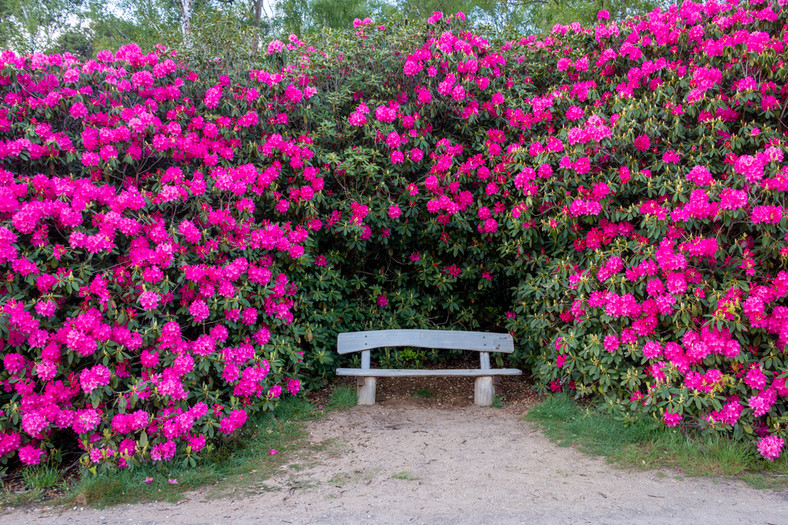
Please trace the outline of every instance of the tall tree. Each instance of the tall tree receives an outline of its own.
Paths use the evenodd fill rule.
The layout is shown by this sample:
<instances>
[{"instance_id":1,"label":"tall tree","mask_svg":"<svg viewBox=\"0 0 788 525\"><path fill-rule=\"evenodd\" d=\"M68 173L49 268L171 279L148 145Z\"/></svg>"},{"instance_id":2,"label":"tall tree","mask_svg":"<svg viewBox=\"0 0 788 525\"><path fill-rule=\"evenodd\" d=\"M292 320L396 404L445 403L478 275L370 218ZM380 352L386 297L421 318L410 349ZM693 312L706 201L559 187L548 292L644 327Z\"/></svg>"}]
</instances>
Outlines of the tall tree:
<instances>
[{"instance_id":1,"label":"tall tree","mask_svg":"<svg viewBox=\"0 0 788 525\"><path fill-rule=\"evenodd\" d=\"M0 43L4 47L10 48L20 52L39 52L49 48L63 31L72 26L70 22L79 20L74 14L78 12L82 4L82 0L0 0Z\"/></svg>"},{"instance_id":2,"label":"tall tree","mask_svg":"<svg viewBox=\"0 0 788 525\"><path fill-rule=\"evenodd\" d=\"M156 43L162 43L161 32L167 26L159 23L149 23L148 20L156 20L156 16L150 16L154 13L159 14L155 9L155 2L148 0L139 0L134 7L119 3L115 4L113 10L104 0L91 0L90 8L86 12L95 50L107 49L114 50L125 44L136 43L145 51L150 51ZM151 15L145 16L139 16L147 11ZM167 23L166 19L161 21Z\"/></svg>"},{"instance_id":3,"label":"tall tree","mask_svg":"<svg viewBox=\"0 0 788 525\"><path fill-rule=\"evenodd\" d=\"M402 13L409 18L427 19L433 12L438 11L447 14L454 14L461 11L468 14L482 3L487 4L488 0L396 0L395 4L400 11Z\"/></svg>"},{"instance_id":4,"label":"tall tree","mask_svg":"<svg viewBox=\"0 0 788 525\"><path fill-rule=\"evenodd\" d=\"M90 15L97 42L102 42L101 47L116 48L120 45L134 41L144 49L149 50L156 44L162 44L171 47L187 43L200 20L213 17L220 11L227 11L236 3L241 4L241 0L119 0L111 8L102 0L92 0Z\"/></svg>"},{"instance_id":5,"label":"tall tree","mask_svg":"<svg viewBox=\"0 0 788 525\"><path fill-rule=\"evenodd\" d=\"M372 17L380 13L385 5L385 0L362 0L358 1L344 0L277 0L275 4L275 17L283 34L293 34L300 36L310 33L318 32L324 29L346 29L351 27L354 19L359 18Z\"/></svg>"},{"instance_id":6,"label":"tall tree","mask_svg":"<svg viewBox=\"0 0 788 525\"><path fill-rule=\"evenodd\" d=\"M519 2L526 13L526 20L531 31L548 31L556 24L568 24L574 22L587 26L596 23L598 13L603 10L608 11L611 20L621 20L629 16L646 13L659 6L666 7L675 2L668 0L514 0Z\"/></svg>"},{"instance_id":7,"label":"tall tree","mask_svg":"<svg viewBox=\"0 0 788 525\"><path fill-rule=\"evenodd\" d=\"M62 54L69 53L83 60L87 60L93 58L96 54L93 33L89 28L72 27L61 33L49 48L44 51L47 53L53 53Z\"/></svg>"},{"instance_id":8,"label":"tall tree","mask_svg":"<svg viewBox=\"0 0 788 525\"><path fill-rule=\"evenodd\" d=\"M181 11L181 22L180 24L182 37L187 47L191 45L191 23L194 12L194 0L179 0L179 3Z\"/></svg>"}]
</instances>

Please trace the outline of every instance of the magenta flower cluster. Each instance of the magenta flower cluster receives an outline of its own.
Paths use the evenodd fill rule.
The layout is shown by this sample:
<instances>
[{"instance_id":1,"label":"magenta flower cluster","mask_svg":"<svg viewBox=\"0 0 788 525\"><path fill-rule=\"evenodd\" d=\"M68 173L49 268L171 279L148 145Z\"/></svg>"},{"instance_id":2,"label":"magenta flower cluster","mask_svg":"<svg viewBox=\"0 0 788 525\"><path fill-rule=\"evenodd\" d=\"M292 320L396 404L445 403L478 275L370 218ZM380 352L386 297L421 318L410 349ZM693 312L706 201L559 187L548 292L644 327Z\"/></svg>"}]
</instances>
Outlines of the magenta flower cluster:
<instances>
[{"instance_id":1,"label":"magenta flower cluster","mask_svg":"<svg viewBox=\"0 0 788 525\"><path fill-rule=\"evenodd\" d=\"M4 101L0 116L0 260L4 279L0 291L0 345L3 365L0 374L0 460L38 464L52 453L54 435L65 432L84 452L83 463L89 467L126 467L141 461L171 461L179 454L194 456L216 435L233 433L243 426L248 414L274 405L276 388L296 395L301 355L293 344L271 344L271 336L292 324L295 288L282 269L303 257L310 230L283 213L299 209L323 190L321 168L308 165L314 153L307 138L260 125L270 103L274 121L283 123L294 105L316 93L309 83L238 86L225 77L207 83L162 50L144 55L134 44L81 63L68 54L20 56L8 51L0 54L0 89ZM281 46L271 43L269 53L282 52Z\"/></svg>"}]
</instances>

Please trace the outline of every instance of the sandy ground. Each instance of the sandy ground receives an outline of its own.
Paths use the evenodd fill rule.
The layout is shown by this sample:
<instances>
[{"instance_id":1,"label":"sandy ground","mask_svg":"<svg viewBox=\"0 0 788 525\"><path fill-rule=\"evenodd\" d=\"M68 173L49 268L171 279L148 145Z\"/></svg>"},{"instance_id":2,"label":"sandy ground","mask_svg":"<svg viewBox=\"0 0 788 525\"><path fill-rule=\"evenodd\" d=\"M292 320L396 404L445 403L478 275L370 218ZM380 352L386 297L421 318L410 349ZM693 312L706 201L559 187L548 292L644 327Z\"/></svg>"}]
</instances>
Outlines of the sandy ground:
<instances>
[{"instance_id":1,"label":"sandy ground","mask_svg":"<svg viewBox=\"0 0 788 525\"><path fill-rule=\"evenodd\" d=\"M282 468L270 480L245 480L219 494L214 486L191 494L179 504L160 503L128 505L106 509L5 511L0 523L126 524L309 523L367 523L492 524L496 523L687 524L788 524L788 494L754 490L741 483L724 480L683 478L672 472L637 472L618 469L573 449L554 446L517 412L472 406L445 408L426 406L416 400L391 400L372 407L358 407L308 423L309 441L317 446Z\"/></svg>"}]
</instances>

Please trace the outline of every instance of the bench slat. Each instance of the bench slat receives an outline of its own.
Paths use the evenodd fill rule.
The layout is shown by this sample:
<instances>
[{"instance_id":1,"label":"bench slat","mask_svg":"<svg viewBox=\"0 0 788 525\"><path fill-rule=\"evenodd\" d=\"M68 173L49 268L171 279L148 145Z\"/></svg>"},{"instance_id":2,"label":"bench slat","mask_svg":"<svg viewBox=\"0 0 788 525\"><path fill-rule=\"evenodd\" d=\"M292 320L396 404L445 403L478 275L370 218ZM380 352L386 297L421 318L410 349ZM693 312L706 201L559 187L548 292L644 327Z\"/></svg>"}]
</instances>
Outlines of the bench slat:
<instances>
[{"instance_id":1,"label":"bench slat","mask_svg":"<svg viewBox=\"0 0 788 525\"><path fill-rule=\"evenodd\" d=\"M473 377L503 375L521 375L522 371L518 369L453 369L435 370L413 369L371 369L349 368L338 368L336 372L338 376L373 377L451 377L462 376Z\"/></svg>"},{"instance_id":2,"label":"bench slat","mask_svg":"<svg viewBox=\"0 0 788 525\"><path fill-rule=\"evenodd\" d=\"M492 351L497 352L512 353L514 349L513 340L511 334L481 332L438 330L420 330L394 329L362 332L342 333L338 334L337 348L338 354L344 354L377 348L411 346L409 347L444 349L469 350L488 352Z\"/></svg>"}]
</instances>

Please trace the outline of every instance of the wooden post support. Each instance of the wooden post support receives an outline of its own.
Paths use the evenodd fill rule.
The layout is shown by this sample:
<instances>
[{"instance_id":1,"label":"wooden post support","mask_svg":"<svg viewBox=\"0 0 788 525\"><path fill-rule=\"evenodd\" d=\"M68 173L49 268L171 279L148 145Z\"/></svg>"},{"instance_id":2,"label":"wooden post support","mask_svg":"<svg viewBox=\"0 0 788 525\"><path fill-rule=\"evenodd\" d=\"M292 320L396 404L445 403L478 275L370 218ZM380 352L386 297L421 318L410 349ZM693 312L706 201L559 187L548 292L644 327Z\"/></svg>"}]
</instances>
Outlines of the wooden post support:
<instances>
[{"instance_id":1,"label":"wooden post support","mask_svg":"<svg viewBox=\"0 0 788 525\"><path fill-rule=\"evenodd\" d=\"M480 369L485 370L489 370L490 368L490 359L489 352L480 352Z\"/></svg>"},{"instance_id":2,"label":"wooden post support","mask_svg":"<svg viewBox=\"0 0 788 525\"><path fill-rule=\"evenodd\" d=\"M494 397L494 389L492 376L483 376L475 378L474 404L478 406L488 406L492 405Z\"/></svg>"},{"instance_id":3,"label":"wooden post support","mask_svg":"<svg viewBox=\"0 0 788 525\"><path fill-rule=\"evenodd\" d=\"M358 405L375 405L376 389L376 377L359 377L359 380L357 390Z\"/></svg>"}]
</instances>

